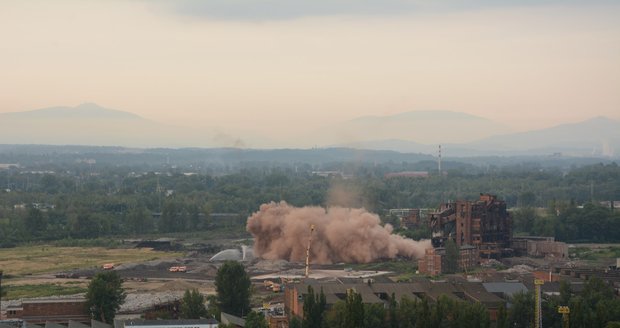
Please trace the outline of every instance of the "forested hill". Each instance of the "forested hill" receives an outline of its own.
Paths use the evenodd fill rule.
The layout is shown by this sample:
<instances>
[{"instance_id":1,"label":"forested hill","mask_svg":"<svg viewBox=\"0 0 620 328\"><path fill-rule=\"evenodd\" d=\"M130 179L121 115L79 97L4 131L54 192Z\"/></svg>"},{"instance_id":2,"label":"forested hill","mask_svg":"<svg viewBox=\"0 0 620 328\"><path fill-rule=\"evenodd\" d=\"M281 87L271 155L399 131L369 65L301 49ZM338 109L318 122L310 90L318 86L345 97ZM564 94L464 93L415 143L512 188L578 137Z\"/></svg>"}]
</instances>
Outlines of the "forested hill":
<instances>
[{"instance_id":1,"label":"forested hill","mask_svg":"<svg viewBox=\"0 0 620 328\"><path fill-rule=\"evenodd\" d=\"M27 164L37 162L72 163L86 159L92 159L99 163L104 163L114 165L147 165L170 164L180 166L185 166L190 164L194 166L209 163L217 163L236 166L240 163L271 163L275 164L292 163L317 164L333 162L416 162L434 158L429 155L378 150L363 150L348 148L279 149L208 148L134 148L112 147L78 146L24 145L0 145L0 163L16 163Z\"/></svg>"},{"instance_id":2,"label":"forested hill","mask_svg":"<svg viewBox=\"0 0 620 328\"><path fill-rule=\"evenodd\" d=\"M18 164L23 167L44 167L48 165L87 163L98 165L125 166L150 170L159 170L173 166L182 169L206 173L225 168L227 173L235 169L251 167L304 166L309 165L316 169L328 169L336 167L334 163L355 163L359 165L387 163L399 164L406 163L401 168L412 168L411 164L427 162L423 165L415 165L416 169L435 171L437 169L436 156L417 153L403 153L395 151L377 150L368 150L349 148L278 149L207 148L135 148L92 146L14 145L0 145L0 164ZM496 156L446 157L444 153L443 164L444 168L449 169L463 166L463 164L483 167L524 165L528 167L535 166L568 168L599 163L611 163L614 159L597 157L543 156Z\"/></svg>"}]
</instances>

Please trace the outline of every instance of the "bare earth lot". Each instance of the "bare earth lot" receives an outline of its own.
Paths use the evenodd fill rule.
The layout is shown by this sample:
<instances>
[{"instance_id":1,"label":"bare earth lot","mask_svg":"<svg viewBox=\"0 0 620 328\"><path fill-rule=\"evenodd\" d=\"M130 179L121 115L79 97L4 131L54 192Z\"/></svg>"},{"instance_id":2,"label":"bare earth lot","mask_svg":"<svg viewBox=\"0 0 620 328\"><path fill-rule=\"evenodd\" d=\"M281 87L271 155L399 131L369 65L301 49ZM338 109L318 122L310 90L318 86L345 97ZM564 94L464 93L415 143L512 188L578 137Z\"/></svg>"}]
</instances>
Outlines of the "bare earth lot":
<instances>
[{"instance_id":1,"label":"bare earth lot","mask_svg":"<svg viewBox=\"0 0 620 328\"><path fill-rule=\"evenodd\" d=\"M118 264L181 257L183 253L165 252L154 251L150 249L109 249L98 247L60 247L38 246L27 246L23 247L0 249L0 266L6 275L18 276L23 275L51 273L76 269L93 268L99 268L105 263L113 263Z\"/></svg>"}]
</instances>

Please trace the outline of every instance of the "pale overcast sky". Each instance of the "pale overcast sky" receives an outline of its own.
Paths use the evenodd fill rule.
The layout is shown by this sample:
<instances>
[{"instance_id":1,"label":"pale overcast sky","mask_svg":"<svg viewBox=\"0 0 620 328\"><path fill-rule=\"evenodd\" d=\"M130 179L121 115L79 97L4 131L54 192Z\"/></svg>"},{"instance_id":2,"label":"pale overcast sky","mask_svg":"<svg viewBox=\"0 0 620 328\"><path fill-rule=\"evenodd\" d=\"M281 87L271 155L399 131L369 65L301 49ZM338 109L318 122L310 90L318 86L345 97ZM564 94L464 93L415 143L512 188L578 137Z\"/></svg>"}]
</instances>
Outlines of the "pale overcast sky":
<instances>
[{"instance_id":1,"label":"pale overcast sky","mask_svg":"<svg viewBox=\"0 0 620 328\"><path fill-rule=\"evenodd\" d=\"M415 110L448 110L465 112L498 121L519 130L540 128L602 115L620 120L620 4L615 1L472 1L465 5L463 1L369 0L328 0L80 1L50 1L0 0L0 113L90 102L140 115L153 120L183 125L230 127L246 129L277 137L364 115L384 115Z\"/></svg>"}]
</instances>

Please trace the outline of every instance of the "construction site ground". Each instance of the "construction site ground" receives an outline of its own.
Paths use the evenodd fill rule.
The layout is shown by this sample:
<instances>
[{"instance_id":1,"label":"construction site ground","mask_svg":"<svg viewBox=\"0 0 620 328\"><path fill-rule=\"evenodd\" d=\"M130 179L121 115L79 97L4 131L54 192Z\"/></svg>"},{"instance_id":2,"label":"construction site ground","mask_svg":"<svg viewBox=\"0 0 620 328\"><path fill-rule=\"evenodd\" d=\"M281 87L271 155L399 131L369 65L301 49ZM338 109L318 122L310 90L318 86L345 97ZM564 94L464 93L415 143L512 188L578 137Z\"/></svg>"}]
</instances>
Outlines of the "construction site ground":
<instances>
[{"instance_id":1,"label":"construction site ground","mask_svg":"<svg viewBox=\"0 0 620 328\"><path fill-rule=\"evenodd\" d=\"M213 254L194 252L183 255L170 252L170 257L160 256L156 259L122 263L117 263L114 269L124 280L123 286L126 290L128 297L121 311L131 312L157 303L181 298L185 290L196 289L206 295L215 294L214 279L221 264L208 261ZM304 277L305 268L303 263L292 263L282 260L256 260L244 263L254 285L253 305L257 306L266 302L276 303L283 301L283 293L277 292L265 287L264 280L272 280L276 283L282 277L292 279ZM6 276L2 284L9 287L14 286L55 284L87 287L92 276L101 270L102 263L95 267L79 268L65 271ZM349 264L311 265L310 277L317 279L368 278L382 276L398 275L403 272L392 272L383 269L380 262L369 270L367 266L358 266ZM523 257L504 260L500 264L512 274L523 274L539 268L547 268L551 265L566 266L579 266L587 264L578 259L559 261ZM187 272L169 272L171 266L187 266ZM408 266L409 261L402 260L395 262L401 267ZM2 307L17 301L3 298ZM586 246L597 251L602 245L595 244ZM385 261L385 268L393 267L394 262ZM606 245L603 247L616 247L619 245Z\"/></svg>"}]
</instances>

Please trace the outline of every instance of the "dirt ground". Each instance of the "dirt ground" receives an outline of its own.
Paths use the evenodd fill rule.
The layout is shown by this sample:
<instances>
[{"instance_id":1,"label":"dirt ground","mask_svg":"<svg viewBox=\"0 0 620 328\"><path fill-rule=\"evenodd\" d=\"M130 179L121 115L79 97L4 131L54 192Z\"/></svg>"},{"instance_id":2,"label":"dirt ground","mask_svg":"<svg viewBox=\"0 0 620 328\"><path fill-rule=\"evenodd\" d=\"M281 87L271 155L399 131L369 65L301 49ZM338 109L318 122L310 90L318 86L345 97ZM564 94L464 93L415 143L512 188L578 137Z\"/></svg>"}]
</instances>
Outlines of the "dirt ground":
<instances>
[{"instance_id":1,"label":"dirt ground","mask_svg":"<svg viewBox=\"0 0 620 328\"><path fill-rule=\"evenodd\" d=\"M184 291L190 289L196 289L204 295L215 294L214 280L221 263L209 262L211 255L192 252L186 255L170 252L156 252L145 249L134 249L110 250L95 248L78 249L74 248L30 248L8 250L11 254L4 250L0 250L0 267L13 277L3 280L3 284L9 286L55 284L78 286L86 288L95 273L101 271L101 263L117 263L114 269L124 280L123 286L129 295L121 311L129 312L148 307L158 303L173 301L182 298ZM265 302L281 302L284 295L265 288L262 280L271 280L276 281L281 277L297 278L303 275L304 267L303 263L292 263L282 260L271 261L265 260L255 260L246 264L246 269L254 281L254 290L253 303L258 304ZM317 279L366 277L389 274L389 272L354 270L344 264L328 266L311 265L311 275ZM534 268L547 267L551 264L549 259L511 258L502 263L509 268L530 266ZM187 272L172 272L168 269L173 266L186 266ZM70 273L70 278L56 277L58 273ZM603 245L588 245L595 249Z\"/></svg>"},{"instance_id":2,"label":"dirt ground","mask_svg":"<svg viewBox=\"0 0 620 328\"><path fill-rule=\"evenodd\" d=\"M0 266L3 270L5 276L15 276L52 273L73 270L77 268L99 268L105 263L127 263L168 258L176 258L184 255L182 253L174 252L161 252L146 248L140 249L133 248L129 249L109 249L98 247L62 247L40 246L26 246L20 247L0 249Z\"/></svg>"}]
</instances>

